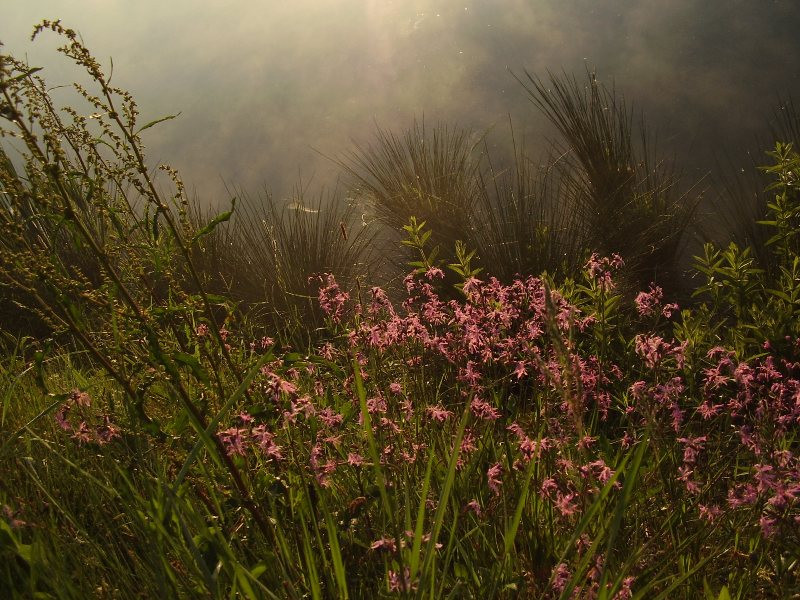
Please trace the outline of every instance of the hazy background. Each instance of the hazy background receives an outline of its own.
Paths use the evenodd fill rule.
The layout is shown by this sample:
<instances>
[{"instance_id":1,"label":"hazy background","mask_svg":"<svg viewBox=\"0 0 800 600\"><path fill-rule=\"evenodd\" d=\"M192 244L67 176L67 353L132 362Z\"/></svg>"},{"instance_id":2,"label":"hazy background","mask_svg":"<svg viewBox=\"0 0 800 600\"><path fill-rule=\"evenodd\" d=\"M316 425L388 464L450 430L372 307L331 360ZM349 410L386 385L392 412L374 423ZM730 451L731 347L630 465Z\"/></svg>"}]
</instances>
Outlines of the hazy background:
<instances>
[{"instance_id":1,"label":"hazy background","mask_svg":"<svg viewBox=\"0 0 800 600\"><path fill-rule=\"evenodd\" d=\"M181 110L181 116L145 133L150 162L167 161L179 168L187 184L206 203L226 201L225 182L255 194L267 188L280 197L289 194L300 177L313 188L334 183L339 168L318 153L339 157L356 142L368 142L377 125L399 131L424 114L427 123L443 120L481 131L494 126L498 139L504 136L510 114L518 131L545 148L544 137L551 134L508 71L544 74L549 69L584 76L587 65L645 114L664 151L676 153L683 166L698 173L713 166L714 152L726 152L736 158L762 132L780 97L792 95L800 102L800 2L793 0L309 0L194 1L184 0L79 0L69 1L1 0L0 38L7 51L46 68L44 75L52 85L69 82L73 75L66 60L55 55L56 37L50 33L31 45L28 38L36 21L58 18L81 33L86 44L105 65L114 57L114 83L132 91L142 110L141 123Z\"/></svg>"}]
</instances>

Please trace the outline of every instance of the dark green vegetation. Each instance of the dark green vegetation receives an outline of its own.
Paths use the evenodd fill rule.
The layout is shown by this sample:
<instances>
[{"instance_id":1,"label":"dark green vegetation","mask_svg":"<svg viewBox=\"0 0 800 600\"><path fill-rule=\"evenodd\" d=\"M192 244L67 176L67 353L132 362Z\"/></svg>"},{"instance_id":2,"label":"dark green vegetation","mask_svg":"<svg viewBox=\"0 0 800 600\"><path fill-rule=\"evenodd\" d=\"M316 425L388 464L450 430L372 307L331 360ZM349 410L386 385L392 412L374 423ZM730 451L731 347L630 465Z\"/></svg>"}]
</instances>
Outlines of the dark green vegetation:
<instances>
[{"instance_id":1,"label":"dark green vegetation","mask_svg":"<svg viewBox=\"0 0 800 600\"><path fill-rule=\"evenodd\" d=\"M564 143L541 168L517 145L509 169L499 169L467 134L453 129L415 127L402 137L381 130L373 147L357 149L342 162L353 178L352 204L344 209L297 194L292 208L266 201L264 209L241 201L216 217L197 211L172 168L148 166L141 144L147 129L130 94L113 87L72 31L44 23L66 42L62 51L86 70L94 88L78 87L82 108L58 107L36 71L4 54L0 70L3 158L0 168L0 280L3 297L4 355L0 367L0 596L14 598L167 597L738 598L800 595L800 452L797 435L800 418L800 156L783 142L765 157L763 211L743 243L706 244L690 270L681 265L697 201L635 135L625 105L590 77L585 87L567 76L520 79L531 100L556 123ZM796 143L797 120L789 118L781 138ZM361 225L362 211L383 224L379 231ZM689 302L682 310L671 301L680 292Z\"/></svg>"}]
</instances>

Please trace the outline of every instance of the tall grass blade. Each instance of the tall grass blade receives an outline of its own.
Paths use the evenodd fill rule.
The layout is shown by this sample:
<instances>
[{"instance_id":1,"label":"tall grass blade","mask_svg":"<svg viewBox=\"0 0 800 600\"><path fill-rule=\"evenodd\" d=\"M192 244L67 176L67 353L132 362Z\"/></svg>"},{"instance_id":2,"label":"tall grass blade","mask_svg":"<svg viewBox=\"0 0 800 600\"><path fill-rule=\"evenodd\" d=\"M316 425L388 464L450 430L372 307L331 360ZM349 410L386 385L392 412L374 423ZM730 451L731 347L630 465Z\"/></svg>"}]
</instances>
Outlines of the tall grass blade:
<instances>
[{"instance_id":1,"label":"tall grass blade","mask_svg":"<svg viewBox=\"0 0 800 600\"><path fill-rule=\"evenodd\" d=\"M410 581L414 581L418 572L423 533L427 499L432 475L432 471L435 458L435 446L431 445L420 495L420 499L417 511L412 549L409 566L410 570Z\"/></svg>"},{"instance_id":2,"label":"tall grass blade","mask_svg":"<svg viewBox=\"0 0 800 600\"><path fill-rule=\"evenodd\" d=\"M303 535L303 554L307 570L306 575L306 582L310 589L312 600L322 600L322 591L313 551L311 545L308 529L305 519L301 513L300 518L300 524Z\"/></svg>"},{"instance_id":3,"label":"tall grass blade","mask_svg":"<svg viewBox=\"0 0 800 600\"><path fill-rule=\"evenodd\" d=\"M324 516L330 551L339 598L345 599L349 598L347 581L344 564L340 548L338 537L338 530L336 524L324 498L322 493L318 493L318 497L320 506Z\"/></svg>"},{"instance_id":4,"label":"tall grass blade","mask_svg":"<svg viewBox=\"0 0 800 600\"><path fill-rule=\"evenodd\" d=\"M363 431L368 443L368 449L373 465L377 485L381 498L383 510L386 518L388 522L392 522L393 516L393 510L386 489L386 484L384 474L380 462L380 455L378 451L371 423L371 419L367 404L366 392L363 383L360 370L360 366L357 360L353 357L352 364L356 391L359 401L363 424Z\"/></svg>"},{"instance_id":5,"label":"tall grass blade","mask_svg":"<svg viewBox=\"0 0 800 600\"><path fill-rule=\"evenodd\" d=\"M429 572L432 574L432 568L435 561L436 551L436 546L442 527L446 510L448 506L452 489L455 479L456 467L461 449L462 438L471 413L470 408L470 403L467 401L453 441L453 448L449 457L447 474L441 491L431 527L430 538L426 547L426 553L420 577L423 581ZM418 596L422 591L422 586L420 586Z\"/></svg>"}]
</instances>

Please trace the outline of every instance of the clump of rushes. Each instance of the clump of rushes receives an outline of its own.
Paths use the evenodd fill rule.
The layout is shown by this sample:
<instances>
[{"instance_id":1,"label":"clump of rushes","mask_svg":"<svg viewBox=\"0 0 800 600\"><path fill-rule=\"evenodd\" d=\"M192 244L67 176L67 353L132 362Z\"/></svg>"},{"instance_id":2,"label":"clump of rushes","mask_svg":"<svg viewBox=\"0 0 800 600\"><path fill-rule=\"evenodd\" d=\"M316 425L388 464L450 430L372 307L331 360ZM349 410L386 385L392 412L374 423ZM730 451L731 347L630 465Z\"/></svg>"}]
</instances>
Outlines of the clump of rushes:
<instances>
[{"instance_id":1,"label":"clump of rushes","mask_svg":"<svg viewBox=\"0 0 800 600\"><path fill-rule=\"evenodd\" d=\"M628 267L628 276L634 276L634 285L641 287L651 280L659 281L661 285L677 290L682 282L682 251L697 203L688 192L681 192L678 187L679 178L669 162L658 158L650 144L643 123L634 128L633 114L621 97L598 81L593 72L587 72L587 80L582 86L573 76L549 74L546 81L525 71L524 77L517 77L531 101L555 126L562 138L554 148L564 193L561 199L571 213L577 213L584 237L580 241L585 246L606 255L617 253L625 257Z\"/></svg>"},{"instance_id":2,"label":"clump of rushes","mask_svg":"<svg viewBox=\"0 0 800 600\"><path fill-rule=\"evenodd\" d=\"M533 161L522 144L518 146L511 128L512 154L505 169L497 166L483 138L465 130L439 124L430 129L418 123L400 135L379 128L375 141L351 151L339 162L352 179L358 196L369 205L381 222L398 233L412 215L424 222L434 231L433 245L439 245L447 261L458 239L477 252L477 260L489 273L507 281L516 274L537 275L545 270L560 277L577 277L590 249L605 255L616 253L626 256L629 292L654 280L674 292L682 289L686 267L684 249L698 200L688 191L679 191L679 178L668 161L660 159L649 145L643 125L637 133L632 116L621 97L598 82L591 72L585 85L566 75L560 77L550 74L547 82L528 73L518 79L534 105L554 124L562 139L555 143L550 156L541 161Z\"/></svg>"},{"instance_id":3,"label":"clump of rushes","mask_svg":"<svg viewBox=\"0 0 800 600\"><path fill-rule=\"evenodd\" d=\"M487 148L484 152L487 168L481 174L481 184L474 215L474 236L468 240L476 249L479 262L493 275L504 281L509 281L517 275L538 275L545 271L557 278L578 276L586 257L587 225L566 199L569 195L568 179L561 176L560 158L552 157L540 162L529 156L524 139L519 145L510 126L513 155L509 166L504 169L493 163Z\"/></svg>"},{"instance_id":4,"label":"clump of rushes","mask_svg":"<svg viewBox=\"0 0 800 600\"><path fill-rule=\"evenodd\" d=\"M373 249L377 228L362 224L353 206L346 204L336 189L313 200L299 187L292 198L280 202L268 194L256 199L243 194L231 219L217 227L196 245L193 256L210 290L237 302L239 311L247 316L249 322L270 331L287 344L304 347L316 337L324 322L316 302L319 275L332 272L347 290L355 290L359 280L368 278L375 268L376 262ZM198 223L207 222L210 218L195 205L192 218Z\"/></svg>"},{"instance_id":5,"label":"clump of rushes","mask_svg":"<svg viewBox=\"0 0 800 600\"><path fill-rule=\"evenodd\" d=\"M452 248L455 240L464 238L475 227L472 218L475 204L480 195L480 161L475 151L478 144L469 131L438 124L431 128L423 122L415 124L400 136L383 129L378 129L373 144L356 148L341 161L342 166L354 179L357 194L367 202L370 209L380 221L395 231L400 231L412 216L426 222L446 249Z\"/></svg>"},{"instance_id":6,"label":"clump of rushes","mask_svg":"<svg viewBox=\"0 0 800 600\"><path fill-rule=\"evenodd\" d=\"M588 252L571 279L531 274L503 281L481 271L470 239L454 245L453 262L441 263L428 244L433 221L413 218L399 225L415 261L396 300L379 286L350 289L333 274L321 272L315 287L322 328L302 351L281 350L269 331L241 326L227 298L207 294L196 264L198 245L233 215L225 212L197 229L174 171L174 196L162 198L144 160L133 100L109 84L74 32L47 21L35 31L51 30L67 39L63 52L86 68L98 90L84 93L93 119L71 108L65 123L37 74L11 57L2 57L3 132L19 146L23 171L2 168L0 277L72 343L61 346L23 338L7 341L9 351L0 364L2 446L0 452L0 595L10 597L191 597L302 598L445 597L590 599L791 597L800 593L800 462L797 439L800 422L800 349L797 232L799 156L787 145L777 145L767 172L775 181L765 223L776 268L765 274L750 262L747 250L708 248L698 264L706 279L697 308L681 310L657 281L647 282L627 299L628 256Z\"/></svg>"}]
</instances>

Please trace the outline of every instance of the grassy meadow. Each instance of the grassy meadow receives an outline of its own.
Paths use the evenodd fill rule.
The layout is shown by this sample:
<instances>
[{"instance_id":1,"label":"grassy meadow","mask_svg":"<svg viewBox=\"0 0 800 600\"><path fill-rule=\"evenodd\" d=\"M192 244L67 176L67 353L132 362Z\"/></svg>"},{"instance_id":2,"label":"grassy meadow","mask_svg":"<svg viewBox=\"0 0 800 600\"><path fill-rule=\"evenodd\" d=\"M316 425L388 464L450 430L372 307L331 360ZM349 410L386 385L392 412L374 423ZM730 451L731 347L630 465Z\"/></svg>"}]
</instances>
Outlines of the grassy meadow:
<instances>
[{"instance_id":1,"label":"grassy meadow","mask_svg":"<svg viewBox=\"0 0 800 600\"><path fill-rule=\"evenodd\" d=\"M524 141L513 139L511 157L492 157L484 141L457 127L419 123L400 133L379 128L372 143L340 156L344 184L316 196L299 188L290 203L240 194L218 213L200 207L172 167L148 163L143 140L164 119L143 123L132 94L115 87L77 35L57 22L42 22L34 36L59 36L63 54L86 72L90 85L75 84L78 102L61 106L38 69L0 52L0 598L391 598L691 599L800 598L800 154L800 118L786 109L749 180L720 180L725 231L705 234L703 185L687 181L652 145L628 105L592 76L522 74L518 89L560 132L546 160L532 159Z\"/></svg>"}]
</instances>

